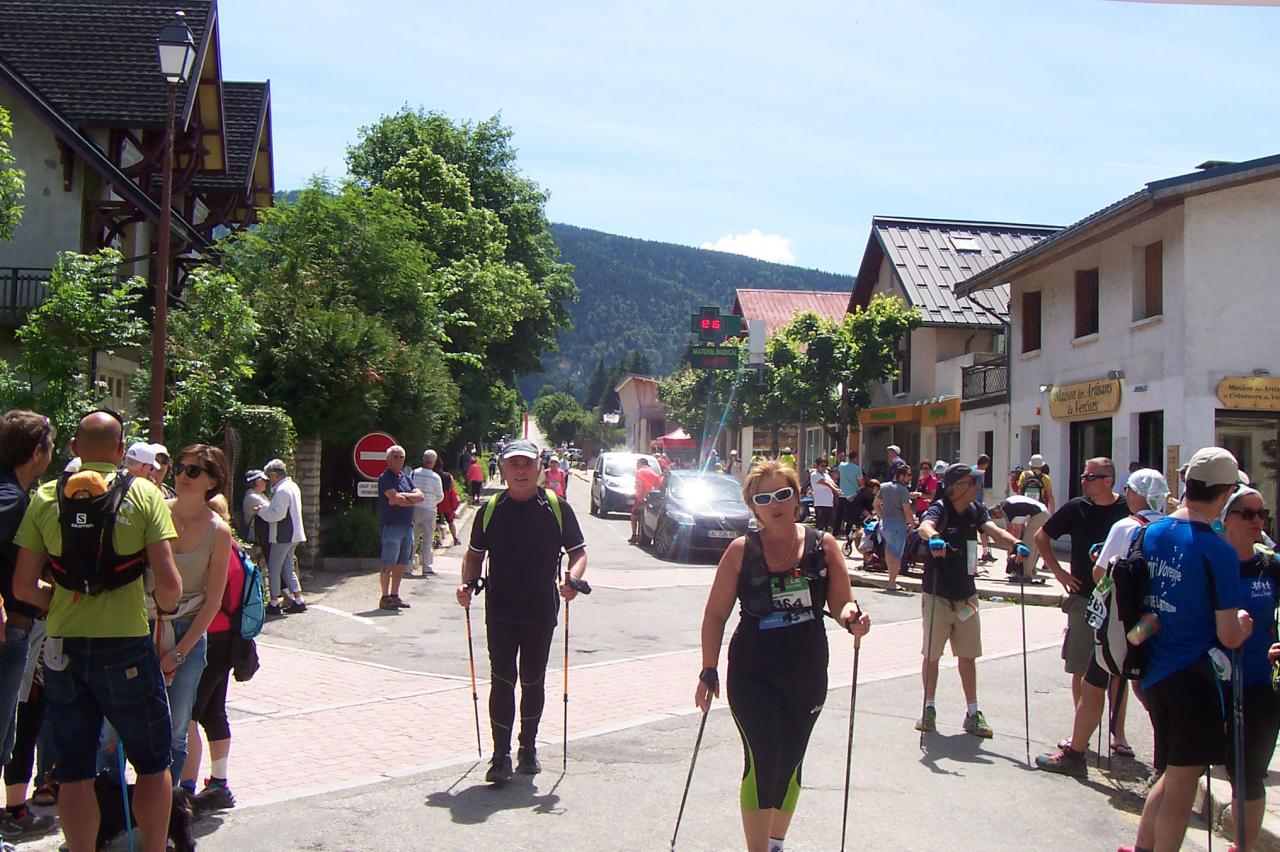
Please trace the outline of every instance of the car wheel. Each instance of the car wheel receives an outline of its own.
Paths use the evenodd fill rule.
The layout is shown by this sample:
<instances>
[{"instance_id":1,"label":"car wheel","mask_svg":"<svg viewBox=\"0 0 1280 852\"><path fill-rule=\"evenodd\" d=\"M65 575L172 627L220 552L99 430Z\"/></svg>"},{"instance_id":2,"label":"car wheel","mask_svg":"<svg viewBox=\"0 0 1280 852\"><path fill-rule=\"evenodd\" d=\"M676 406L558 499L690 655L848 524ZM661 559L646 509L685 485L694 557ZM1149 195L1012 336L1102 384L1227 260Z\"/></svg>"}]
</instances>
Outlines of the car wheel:
<instances>
[{"instance_id":1,"label":"car wheel","mask_svg":"<svg viewBox=\"0 0 1280 852\"><path fill-rule=\"evenodd\" d=\"M594 494L592 494L590 499L589 514L593 516L599 516L600 513L598 505L595 499Z\"/></svg>"},{"instance_id":2,"label":"car wheel","mask_svg":"<svg viewBox=\"0 0 1280 852\"><path fill-rule=\"evenodd\" d=\"M659 525L654 533L653 542L656 553L661 558L669 560L674 559L676 548L675 535L671 524Z\"/></svg>"}]
</instances>

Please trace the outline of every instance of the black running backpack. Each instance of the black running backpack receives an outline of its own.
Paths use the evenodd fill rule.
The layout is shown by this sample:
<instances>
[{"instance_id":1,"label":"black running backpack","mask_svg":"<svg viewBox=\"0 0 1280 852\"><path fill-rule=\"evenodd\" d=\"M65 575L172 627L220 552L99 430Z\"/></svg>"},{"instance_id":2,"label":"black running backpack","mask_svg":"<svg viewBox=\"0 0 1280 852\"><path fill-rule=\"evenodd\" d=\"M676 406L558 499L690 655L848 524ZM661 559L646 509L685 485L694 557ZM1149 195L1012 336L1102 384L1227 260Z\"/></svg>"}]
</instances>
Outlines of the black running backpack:
<instances>
[{"instance_id":1,"label":"black running backpack","mask_svg":"<svg viewBox=\"0 0 1280 852\"><path fill-rule=\"evenodd\" d=\"M1126 636L1139 622L1150 579L1149 566L1142 552L1148 523L1139 516L1141 523L1125 555L1106 568L1107 573L1095 589L1089 603L1088 621L1095 630L1095 661L1110 675L1129 680L1140 680L1144 675L1148 653L1147 644L1132 645Z\"/></svg>"},{"instance_id":2,"label":"black running backpack","mask_svg":"<svg viewBox=\"0 0 1280 852\"><path fill-rule=\"evenodd\" d=\"M121 588L142 576L148 564L145 548L138 553L122 556L115 552L113 535L118 512L135 478L130 473L121 471L103 494L87 497L67 497L65 493L67 481L71 474L64 473L58 480L57 495L62 544L60 555L50 557L53 579L59 585L71 591L92 595Z\"/></svg>"}]
</instances>

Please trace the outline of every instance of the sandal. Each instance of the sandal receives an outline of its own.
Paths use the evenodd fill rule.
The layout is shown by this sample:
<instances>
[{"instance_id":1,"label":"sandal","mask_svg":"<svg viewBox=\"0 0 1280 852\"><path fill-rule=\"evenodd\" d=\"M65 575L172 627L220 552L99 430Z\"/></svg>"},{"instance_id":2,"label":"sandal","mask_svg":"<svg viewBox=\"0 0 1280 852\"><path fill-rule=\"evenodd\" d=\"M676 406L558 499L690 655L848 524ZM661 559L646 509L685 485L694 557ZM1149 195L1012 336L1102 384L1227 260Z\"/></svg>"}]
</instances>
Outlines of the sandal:
<instances>
[{"instance_id":1,"label":"sandal","mask_svg":"<svg viewBox=\"0 0 1280 852\"><path fill-rule=\"evenodd\" d=\"M1113 754L1125 757L1133 758L1135 755L1133 748L1127 743L1114 743L1111 747Z\"/></svg>"},{"instance_id":2,"label":"sandal","mask_svg":"<svg viewBox=\"0 0 1280 852\"><path fill-rule=\"evenodd\" d=\"M50 778L46 778L35 790L30 800L32 804L42 807L51 807L56 806L58 798L58 791L59 787L58 782L54 781Z\"/></svg>"}]
</instances>

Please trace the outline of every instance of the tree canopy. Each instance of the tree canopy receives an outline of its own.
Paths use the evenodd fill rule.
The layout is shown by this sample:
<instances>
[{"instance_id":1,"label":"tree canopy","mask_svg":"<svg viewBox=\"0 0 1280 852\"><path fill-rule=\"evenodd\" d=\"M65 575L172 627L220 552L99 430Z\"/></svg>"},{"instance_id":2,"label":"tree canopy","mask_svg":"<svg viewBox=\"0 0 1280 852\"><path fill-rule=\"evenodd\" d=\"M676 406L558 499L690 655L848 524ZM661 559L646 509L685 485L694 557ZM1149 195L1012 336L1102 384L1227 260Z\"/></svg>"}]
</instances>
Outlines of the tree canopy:
<instances>
[{"instance_id":1,"label":"tree canopy","mask_svg":"<svg viewBox=\"0 0 1280 852\"><path fill-rule=\"evenodd\" d=\"M12 125L10 116L4 108L0 106L0 241L12 239L15 230L21 218L22 209L21 202L24 192L23 171L13 166L13 160L8 141L12 136Z\"/></svg>"}]
</instances>

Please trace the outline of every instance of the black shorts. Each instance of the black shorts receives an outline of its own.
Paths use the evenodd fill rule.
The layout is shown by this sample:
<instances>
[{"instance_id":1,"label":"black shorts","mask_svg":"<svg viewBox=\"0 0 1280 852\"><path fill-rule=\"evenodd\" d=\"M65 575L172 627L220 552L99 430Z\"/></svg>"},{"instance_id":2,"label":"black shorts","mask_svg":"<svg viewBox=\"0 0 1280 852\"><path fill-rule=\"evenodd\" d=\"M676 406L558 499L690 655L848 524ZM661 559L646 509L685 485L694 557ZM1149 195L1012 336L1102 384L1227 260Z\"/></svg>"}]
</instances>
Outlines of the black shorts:
<instances>
[{"instance_id":1,"label":"black shorts","mask_svg":"<svg viewBox=\"0 0 1280 852\"><path fill-rule=\"evenodd\" d=\"M1244 687L1244 791L1246 800L1255 801L1264 798L1264 782L1267 775L1267 769L1275 749L1277 736L1280 731L1280 698L1268 684ZM1228 719L1228 732L1226 769L1229 778L1235 782L1234 729L1234 716Z\"/></svg>"},{"instance_id":2,"label":"black shorts","mask_svg":"<svg viewBox=\"0 0 1280 852\"><path fill-rule=\"evenodd\" d=\"M1083 676L1084 681L1095 688L1104 689L1109 686L1110 678L1109 673L1100 666L1095 656L1090 658L1087 668Z\"/></svg>"},{"instance_id":3,"label":"black shorts","mask_svg":"<svg viewBox=\"0 0 1280 852\"><path fill-rule=\"evenodd\" d=\"M1202 663L1197 663L1162 680L1146 691L1146 706L1151 719L1154 737L1154 765L1158 772L1169 766L1192 766L1221 765L1225 759L1225 707L1229 699L1229 686L1221 684L1213 674L1205 656Z\"/></svg>"}]
</instances>

